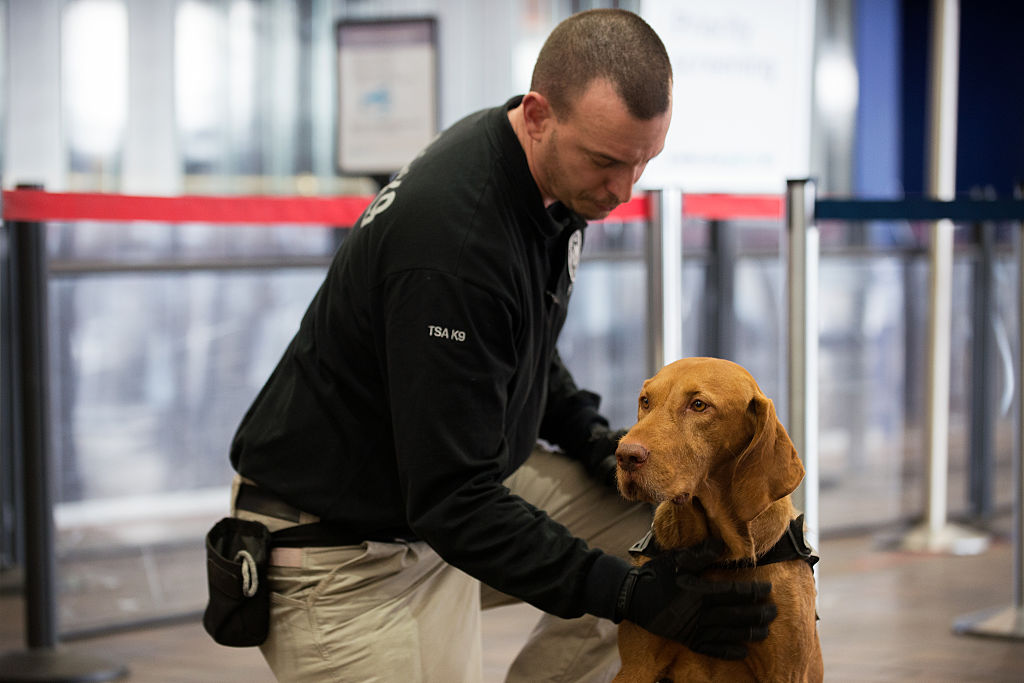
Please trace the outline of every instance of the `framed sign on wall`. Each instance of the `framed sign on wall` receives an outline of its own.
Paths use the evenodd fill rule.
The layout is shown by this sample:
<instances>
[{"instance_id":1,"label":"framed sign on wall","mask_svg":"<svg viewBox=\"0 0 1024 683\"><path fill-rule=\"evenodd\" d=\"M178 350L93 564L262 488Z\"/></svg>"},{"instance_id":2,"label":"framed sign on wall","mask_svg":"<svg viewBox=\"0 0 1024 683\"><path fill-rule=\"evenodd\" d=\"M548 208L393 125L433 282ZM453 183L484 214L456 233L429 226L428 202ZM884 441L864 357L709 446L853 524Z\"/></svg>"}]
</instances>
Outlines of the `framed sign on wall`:
<instances>
[{"instance_id":1,"label":"framed sign on wall","mask_svg":"<svg viewBox=\"0 0 1024 683\"><path fill-rule=\"evenodd\" d=\"M436 135L438 124L438 76L437 21L430 17L375 20L340 21L336 26L338 65L338 118L337 167L341 173L377 176L385 176L402 168Z\"/></svg>"}]
</instances>

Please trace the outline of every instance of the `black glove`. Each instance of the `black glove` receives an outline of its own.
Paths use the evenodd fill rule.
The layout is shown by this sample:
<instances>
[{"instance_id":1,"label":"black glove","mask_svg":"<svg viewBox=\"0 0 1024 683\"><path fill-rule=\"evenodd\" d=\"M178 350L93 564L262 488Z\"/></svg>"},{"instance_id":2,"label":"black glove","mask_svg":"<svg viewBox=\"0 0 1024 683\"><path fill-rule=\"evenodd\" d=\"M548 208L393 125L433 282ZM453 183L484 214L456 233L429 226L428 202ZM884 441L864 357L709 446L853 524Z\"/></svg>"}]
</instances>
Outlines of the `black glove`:
<instances>
[{"instance_id":1,"label":"black glove","mask_svg":"<svg viewBox=\"0 0 1024 683\"><path fill-rule=\"evenodd\" d=\"M617 460L615 454L619 442L628 430L624 429L612 431L602 425L593 428L590 436L583 446L583 452L579 454L579 459L584 463L592 477L613 489L617 489Z\"/></svg>"},{"instance_id":2,"label":"black glove","mask_svg":"<svg viewBox=\"0 0 1024 683\"><path fill-rule=\"evenodd\" d=\"M682 643L695 652L723 659L743 659L747 654L746 642L763 640L768 634L768 626L778 613L775 605L766 601L772 586L766 582L707 581L697 575L717 560L718 553L711 544L706 543L690 549L666 552L640 567L632 568L623 583L616 608L616 622L626 619L656 634Z\"/></svg>"}]
</instances>

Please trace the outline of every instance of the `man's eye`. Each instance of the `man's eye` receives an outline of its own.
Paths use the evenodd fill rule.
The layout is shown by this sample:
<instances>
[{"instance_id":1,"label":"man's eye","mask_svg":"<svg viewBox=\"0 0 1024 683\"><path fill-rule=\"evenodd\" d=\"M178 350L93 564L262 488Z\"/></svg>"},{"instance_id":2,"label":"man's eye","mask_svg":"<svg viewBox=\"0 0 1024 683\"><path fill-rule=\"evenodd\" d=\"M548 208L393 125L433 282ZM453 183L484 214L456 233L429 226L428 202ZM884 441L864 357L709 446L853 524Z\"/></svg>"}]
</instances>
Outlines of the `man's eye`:
<instances>
[{"instance_id":1,"label":"man's eye","mask_svg":"<svg viewBox=\"0 0 1024 683\"><path fill-rule=\"evenodd\" d=\"M691 404L691 409L697 412L703 412L708 408L708 404L700 399L695 399Z\"/></svg>"}]
</instances>

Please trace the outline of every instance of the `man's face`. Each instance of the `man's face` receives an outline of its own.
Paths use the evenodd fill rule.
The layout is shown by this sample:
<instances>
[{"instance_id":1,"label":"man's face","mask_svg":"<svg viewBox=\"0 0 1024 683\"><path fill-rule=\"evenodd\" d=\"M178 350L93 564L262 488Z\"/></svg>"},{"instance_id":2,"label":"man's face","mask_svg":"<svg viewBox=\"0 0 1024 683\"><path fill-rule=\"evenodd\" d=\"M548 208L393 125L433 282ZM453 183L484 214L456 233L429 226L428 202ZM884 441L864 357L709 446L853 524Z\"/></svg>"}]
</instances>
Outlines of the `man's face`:
<instances>
[{"instance_id":1,"label":"man's face","mask_svg":"<svg viewBox=\"0 0 1024 683\"><path fill-rule=\"evenodd\" d=\"M588 220L605 218L616 206L631 199L632 189L650 160L662 151L671 116L671 107L661 115L646 121L633 117L610 83L604 80L595 80L575 103L571 111L560 120L552 115L537 144L533 172L545 199L558 200Z\"/></svg>"}]
</instances>

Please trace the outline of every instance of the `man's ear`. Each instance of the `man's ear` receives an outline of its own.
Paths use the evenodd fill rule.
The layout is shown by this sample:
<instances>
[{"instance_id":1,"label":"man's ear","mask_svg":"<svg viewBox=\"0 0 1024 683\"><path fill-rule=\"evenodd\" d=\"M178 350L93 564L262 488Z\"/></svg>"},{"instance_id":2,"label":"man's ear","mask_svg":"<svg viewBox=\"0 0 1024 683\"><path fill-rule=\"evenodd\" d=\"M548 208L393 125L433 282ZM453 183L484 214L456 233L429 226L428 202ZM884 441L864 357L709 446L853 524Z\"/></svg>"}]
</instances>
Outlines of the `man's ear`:
<instances>
[{"instance_id":1,"label":"man's ear","mask_svg":"<svg viewBox=\"0 0 1024 683\"><path fill-rule=\"evenodd\" d=\"M545 96L535 91L529 91L523 98L521 104L526 132L533 140L539 140L544 137L550 125L554 119L554 113L548 100Z\"/></svg>"}]
</instances>

